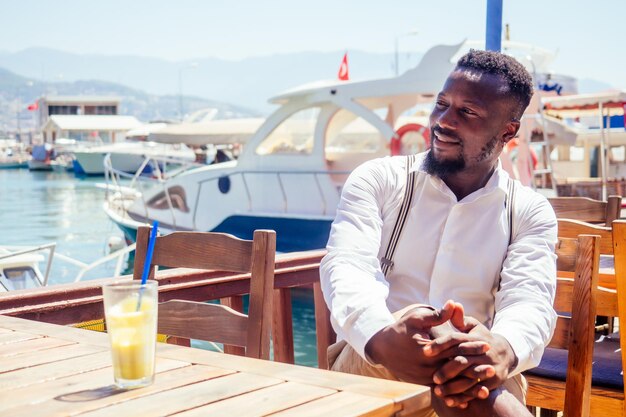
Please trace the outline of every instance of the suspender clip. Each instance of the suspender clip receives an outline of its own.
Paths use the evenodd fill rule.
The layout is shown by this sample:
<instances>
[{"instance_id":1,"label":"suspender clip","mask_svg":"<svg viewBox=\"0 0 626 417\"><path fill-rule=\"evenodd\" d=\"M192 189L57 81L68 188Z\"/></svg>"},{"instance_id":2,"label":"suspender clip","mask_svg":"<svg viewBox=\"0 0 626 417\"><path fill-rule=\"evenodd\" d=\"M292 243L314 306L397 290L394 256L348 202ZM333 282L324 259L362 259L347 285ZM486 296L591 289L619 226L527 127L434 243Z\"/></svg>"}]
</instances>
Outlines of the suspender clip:
<instances>
[{"instance_id":1,"label":"suspender clip","mask_svg":"<svg viewBox=\"0 0 626 417\"><path fill-rule=\"evenodd\" d=\"M380 261L381 266L387 270L392 270L394 265L394 262L391 260L385 257L382 257Z\"/></svg>"}]
</instances>

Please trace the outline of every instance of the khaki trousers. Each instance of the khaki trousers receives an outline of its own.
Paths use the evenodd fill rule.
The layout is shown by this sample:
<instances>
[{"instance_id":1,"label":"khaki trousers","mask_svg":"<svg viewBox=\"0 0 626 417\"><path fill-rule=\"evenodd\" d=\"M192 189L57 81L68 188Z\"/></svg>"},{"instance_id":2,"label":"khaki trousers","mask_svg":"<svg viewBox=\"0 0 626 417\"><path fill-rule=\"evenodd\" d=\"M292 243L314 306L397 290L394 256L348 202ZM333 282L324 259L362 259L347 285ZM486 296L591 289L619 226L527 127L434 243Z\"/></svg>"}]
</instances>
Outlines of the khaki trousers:
<instances>
[{"instance_id":1,"label":"khaki trousers","mask_svg":"<svg viewBox=\"0 0 626 417\"><path fill-rule=\"evenodd\" d=\"M330 370L348 373L391 380L399 380L385 368L381 366L372 366L367 362L349 345L345 341L341 341L332 345L328 349L328 356L329 366ZM521 374L517 374L503 383L502 388L508 391L520 401L524 404L527 390L527 383L525 379ZM418 417L437 417L437 414L431 409L428 409L414 416ZM407 311L416 306L410 306L394 314L396 318L400 317Z\"/></svg>"}]
</instances>

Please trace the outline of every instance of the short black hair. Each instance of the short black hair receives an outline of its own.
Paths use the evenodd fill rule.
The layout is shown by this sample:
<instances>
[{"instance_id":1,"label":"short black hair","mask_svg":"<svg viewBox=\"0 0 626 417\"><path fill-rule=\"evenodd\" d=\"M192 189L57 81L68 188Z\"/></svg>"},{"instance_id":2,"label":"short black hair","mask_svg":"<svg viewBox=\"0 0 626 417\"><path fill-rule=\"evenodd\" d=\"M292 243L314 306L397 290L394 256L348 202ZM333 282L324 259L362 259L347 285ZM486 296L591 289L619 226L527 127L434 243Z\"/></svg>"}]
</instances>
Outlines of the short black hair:
<instances>
[{"instance_id":1,"label":"short black hair","mask_svg":"<svg viewBox=\"0 0 626 417\"><path fill-rule=\"evenodd\" d=\"M473 69L481 72L500 76L507 82L510 92L518 102L518 105L515 117L520 118L531 100L533 93L533 83L531 75L521 63L512 57L499 52L478 50L471 49L468 53L461 57L457 63L457 68L462 68Z\"/></svg>"}]
</instances>

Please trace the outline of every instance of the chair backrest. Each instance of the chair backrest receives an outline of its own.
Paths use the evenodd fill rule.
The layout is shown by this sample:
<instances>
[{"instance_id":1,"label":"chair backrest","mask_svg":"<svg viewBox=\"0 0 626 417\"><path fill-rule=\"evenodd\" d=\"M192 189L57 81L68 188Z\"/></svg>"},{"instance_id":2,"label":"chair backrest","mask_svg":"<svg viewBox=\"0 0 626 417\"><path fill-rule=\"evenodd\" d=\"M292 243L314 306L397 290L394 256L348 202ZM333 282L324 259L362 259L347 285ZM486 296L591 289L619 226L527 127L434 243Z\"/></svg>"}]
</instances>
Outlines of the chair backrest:
<instances>
[{"instance_id":1,"label":"chair backrest","mask_svg":"<svg viewBox=\"0 0 626 417\"><path fill-rule=\"evenodd\" d=\"M225 344L245 347L245 356L265 359L269 359L274 283L274 270L276 239L275 232L270 230L255 230L253 240L243 240L227 234L200 232L176 232L156 238L149 277L153 279L157 266L194 268L246 273L250 272L250 297L248 315L242 314L226 306L179 300L167 301L159 305L158 324L159 333L185 338L207 340ZM138 227L134 271L134 279L141 279L151 227Z\"/></svg>"},{"instance_id":2,"label":"chair backrest","mask_svg":"<svg viewBox=\"0 0 626 417\"><path fill-rule=\"evenodd\" d=\"M557 256L557 271L574 272L574 278L557 278L557 288L554 307L559 315L555 332L549 347L568 350L568 358L565 388L565 403L564 416L571 417L588 415L590 408L591 383L595 326L598 298L599 254L599 236L581 235L577 239L567 238L559 238L556 250Z\"/></svg>"},{"instance_id":3,"label":"chair backrest","mask_svg":"<svg viewBox=\"0 0 626 417\"><path fill-rule=\"evenodd\" d=\"M620 218L622 197L614 195L608 197L607 201L596 200L585 197L561 197L547 198L552 206L558 218L583 221L584 222L610 226L613 221Z\"/></svg>"},{"instance_id":4,"label":"chair backrest","mask_svg":"<svg viewBox=\"0 0 626 417\"><path fill-rule=\"evenodd\" d=\"M616 281L618 310L615 316L619 317L620 329L620 333L626 323L626 220L618 220L613 223L614 264ZM626 363L626 338L620 337L620 342L622 362L623 367ZM622 375L624 382L624 387L626 387L626 375L623 371ZM626 409L626 400L624 406ZM625 409L624 415L626 415Z\"/></svg>"},{"instance_id":5,"label":"chair backrest","mask_svg":"<svg viewBox=\"0 0 626 417\"><path fill-rule=\"evenodd\" d=\"M600 236L599 248L602 255L612 255L614 251L613 244L613 235L612 228L604 226L591 224L583 221L560 218L558 218L558 236L565 238L577 238L578 236L583 234L596 235Z\"/></svg>"}]
</instances>

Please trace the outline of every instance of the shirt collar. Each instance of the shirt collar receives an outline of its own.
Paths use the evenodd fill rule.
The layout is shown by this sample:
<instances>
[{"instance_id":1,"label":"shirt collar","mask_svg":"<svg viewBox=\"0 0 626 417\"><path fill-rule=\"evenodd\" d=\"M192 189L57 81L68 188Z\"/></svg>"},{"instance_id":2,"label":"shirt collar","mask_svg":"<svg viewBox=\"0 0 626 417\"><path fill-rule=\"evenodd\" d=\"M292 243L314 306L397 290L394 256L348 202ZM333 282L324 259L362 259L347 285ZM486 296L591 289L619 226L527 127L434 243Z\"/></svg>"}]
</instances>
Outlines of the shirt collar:
<instances>
[{"instance_id":1,"label":"shirt collar","mask_svg":"<svg viewBox=\"0 0 626 417\"><path fill-rule=\"evenodd\" d=\"M496 189L500 189L505 195L508 193L508 188L509 174L502 167L501 159L498 159L496 168L488 181L482 189L482 193L488 193ZM428 174L423 167L423 163L425 156L428 151L426 151L417 155L416 161L411 168L410 171L416 171L420 172L434 180L441 185L447 188L441 179Z\"/></svg>"}]
</instances>

